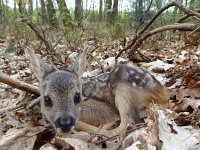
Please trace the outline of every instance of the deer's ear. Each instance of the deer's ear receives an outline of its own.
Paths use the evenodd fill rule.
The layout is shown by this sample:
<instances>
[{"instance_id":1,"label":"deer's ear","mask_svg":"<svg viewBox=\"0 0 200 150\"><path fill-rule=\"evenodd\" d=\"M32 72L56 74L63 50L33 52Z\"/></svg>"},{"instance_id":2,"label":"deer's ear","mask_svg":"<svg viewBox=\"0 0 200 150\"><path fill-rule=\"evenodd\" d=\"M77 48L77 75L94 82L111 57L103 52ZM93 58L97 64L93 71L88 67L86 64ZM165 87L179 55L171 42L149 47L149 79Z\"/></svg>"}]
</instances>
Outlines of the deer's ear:
<instances>
[{"instance_id":1,"label":"deer's ear","mask_svg":"<svg viewBox=\"0 0 200 150\"><path fill-rule=\"evenodd\" d=\"M38 78L39 82L41 82L43 78L44 77L50 73L54 71L55 71L54 67L50 65L48 65L45 63L35 55L35 53L29 48L27 48L27 53L29 54L30 64L31 62L31 67L36 77Z\"/></svg>"},{"instance_id":2,"label":"deer's ear","mask_svg":"<svg viewBox=\"0 0 200 150\"><path fill-rule=\"evenodd\" d=\"M75 73L76 74L77 74L79 78L81 78L86 68L86 62L87 54L87 50L83 50L83 51L76 60L69 68L68 70Z\"/></svg>"}]
</instances>

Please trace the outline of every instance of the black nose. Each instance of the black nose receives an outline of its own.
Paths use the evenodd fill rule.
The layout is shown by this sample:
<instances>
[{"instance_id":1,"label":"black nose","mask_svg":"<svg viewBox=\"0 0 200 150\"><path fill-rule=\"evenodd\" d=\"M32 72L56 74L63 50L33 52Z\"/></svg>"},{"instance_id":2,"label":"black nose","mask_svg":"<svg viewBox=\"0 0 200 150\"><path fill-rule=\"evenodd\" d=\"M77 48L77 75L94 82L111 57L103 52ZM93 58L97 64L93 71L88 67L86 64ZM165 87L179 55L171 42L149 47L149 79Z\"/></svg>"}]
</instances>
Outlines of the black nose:
<instances>
[{"instance_id":1,"label":"black nose","mask_svg":"<svg viewBox=\"0 0 200 150\"><path fill-rule=\"evenodd\" d=\"M59 128L63 131L61 132L66 132L70 131L71 127L75 125L75 119L73 117L69 116L63 116L65 117L61 117L56 120L54 124L55 124L56 128Z\"/></svg>"}]
</instances>

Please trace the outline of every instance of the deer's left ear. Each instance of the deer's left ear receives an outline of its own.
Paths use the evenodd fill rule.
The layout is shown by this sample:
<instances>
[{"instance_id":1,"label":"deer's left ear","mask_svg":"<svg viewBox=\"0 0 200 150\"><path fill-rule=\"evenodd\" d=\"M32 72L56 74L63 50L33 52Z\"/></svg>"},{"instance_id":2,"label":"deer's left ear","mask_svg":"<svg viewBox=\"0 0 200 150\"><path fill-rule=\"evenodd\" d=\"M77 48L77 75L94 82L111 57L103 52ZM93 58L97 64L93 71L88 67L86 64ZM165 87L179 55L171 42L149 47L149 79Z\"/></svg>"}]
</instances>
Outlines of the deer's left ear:
<instances>
[{"instance_id":1,"label":"deer's left ear","mask_svg":"<svg viewBox=\"0 0 200 150\"><path fill-rule=\"evenodd\" d=\"M69 68L70 71L73 72L78 75L79 78L81 78L86 68L86 62L87 54L87 50L83 50L83 51L76 60Z\"/></svg>"},{"instance_id":2,"label":"deer's left ear","mask_svg":"<svg viewBox=\"0 0 200 150\"><path fill-rule=\"evenodd\" d=\"M36 77L38 78L39 82L42 82L43 78L44 77L50 73L56 70L55 69L53 66L49 65L48 65L43 61L37 57L33 51L32 52L31 48L27 47L27 52L29 55L30 60L31 64L31 67Z\"/></svg>"}]
</instances>

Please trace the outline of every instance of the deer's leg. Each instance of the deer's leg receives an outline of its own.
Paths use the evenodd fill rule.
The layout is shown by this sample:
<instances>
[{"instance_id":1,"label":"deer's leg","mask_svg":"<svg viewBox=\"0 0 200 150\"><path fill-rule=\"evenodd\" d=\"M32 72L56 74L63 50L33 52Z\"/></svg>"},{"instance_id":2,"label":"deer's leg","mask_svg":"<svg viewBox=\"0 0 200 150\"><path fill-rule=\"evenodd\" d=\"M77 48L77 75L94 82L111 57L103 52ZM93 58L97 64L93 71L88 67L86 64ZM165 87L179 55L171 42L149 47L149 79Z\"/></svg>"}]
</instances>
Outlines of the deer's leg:
<instances>
[{"instance_id":1,"label":"deer's leg","mask_svg":"<svg viewBox=\"0 0 200 150\"><path fill-rule=\"evenodd\" d=\"M115 104L117 109L118 109L120 117L120 124L117 128L110 130L110 131L116 135L119 134L120 136L120 143L122 143L122 142L125 137L126 132L129 118L132 107L133 108L132 104L133 96L131 92L131 87L125 86L127 85L122 84L116 88L115 99Z\"/></svg>"},{"instance_id":2,"label":"deer's leg","mask_svg":"<svg viewBox=\"0 0 200 150\"><path fill-rule=\"evenodd\" d=\"M99 134L106 135L104 136L109 136L109 131L102 129L86 123L81 121L79 121L77 120L75 125L75 129L79 131L84 131L88 133Z\"/></svg>"},{"instance_id":3,"label":"deer's leg","mask_svg":"<svg viewBox=\"0 0 200 150\"><path fill-rule=\"evenodd\" d=\"M90 133L94 133L102 134L106 136L112 136L112 134L108 131L103 128L103 125L109 125L109 127L116 122L116 121L119 117L118 111L117 110L106 103L101 101L93 100L95 99L90 99L80 104L80 110L77 123L76 122L75 129L77 130L81 130ZM97 127L98 126L100 127Z\"/></svg>"},{"instance_id":4,"label":"deer's leg","mask_svg":"<svg viewBox=\"0 0 200 150\"><path fill-rule=\"evenodd\" d=\"M124 137L125 135L128 122L130 110L130 107L127 102L123 102L124 100L124 98L119 94L120 95L116 95L115 100L116 104L117 102L116 108L117 106L120 116L120 125L116 128L109 131L113 132L115 134L120 134L120 136Z\"/></svg>"}]
</instances>

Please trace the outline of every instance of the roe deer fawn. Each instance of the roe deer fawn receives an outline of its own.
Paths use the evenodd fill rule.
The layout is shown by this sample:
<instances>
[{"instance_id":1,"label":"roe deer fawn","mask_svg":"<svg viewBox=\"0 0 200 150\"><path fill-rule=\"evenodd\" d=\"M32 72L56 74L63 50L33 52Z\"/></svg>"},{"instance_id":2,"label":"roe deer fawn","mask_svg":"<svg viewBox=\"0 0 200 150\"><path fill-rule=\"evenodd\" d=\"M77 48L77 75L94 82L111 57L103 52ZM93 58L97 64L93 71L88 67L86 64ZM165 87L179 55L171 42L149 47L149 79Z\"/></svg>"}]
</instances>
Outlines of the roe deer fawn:
<instances>
[{"instance_id":1,"label":"roe deer fawn","mask_svg":"<svg viewBox=\"0 0 200 150\"><path fill-rule=\"evenodd\" d=\"M114 129L108 130L100 130L99 134L113 135L120 134L120 138L124 136L126 132L127 124L129 118L132 118L135 123L139 122L142 117L144 117L144 111L146 106L153 102L162 104L167 101L169 94L168 90L162 86L156 78L147 72L139 68L134 66L129 63L117 65L111 72L102 74L95 76L82 78L82 76L86 66L86 50L84 50L77 60L71 65L67 71L59 70L50 65L46 64L41 60L30 50L28 50L33 71L40 83L40 90L41 98L40 103L41 107L41 111L47 119L54 127L57 132L68 132L75 126L77 129L95 133L99 131L96 126L113 121L119 118L120 122L119 126ZM85 101L82 101L84 97Z\"/></svg>"}]
</instances>

